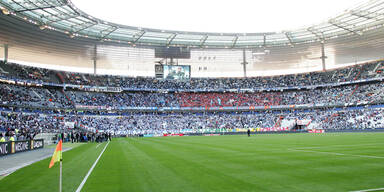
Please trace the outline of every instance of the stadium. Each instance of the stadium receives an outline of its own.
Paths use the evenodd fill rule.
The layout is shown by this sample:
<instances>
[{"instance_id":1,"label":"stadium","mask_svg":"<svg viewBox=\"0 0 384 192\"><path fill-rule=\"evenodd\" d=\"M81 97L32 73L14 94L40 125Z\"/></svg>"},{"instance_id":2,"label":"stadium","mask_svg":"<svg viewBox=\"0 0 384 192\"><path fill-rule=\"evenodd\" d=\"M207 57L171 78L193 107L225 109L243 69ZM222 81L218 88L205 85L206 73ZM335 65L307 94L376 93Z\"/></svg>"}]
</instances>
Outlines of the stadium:
<instances>
[{"instance_id":1,"label":"stadium","mask_svg":"<svg viewBox=\"0 0 384 192\"><path fill-rule=\"evenodd\" d=\"M248 6L249 1L228 4L231 14L220 15L214 12L216 4L206 1L196 12L194 5L203 2L167 5L165 9L155 2L134 5L134 0L120 4L116 1L42 0L0 0L0 191L9 192L82 191L86 192L121 191L328 191L364 192L384 190L384 0L344 1L315 8L319 2L313 0L313 5L304 8L304 1L295 1L262 7L262 1ZM300 15L296 20L311 20L297 25L286 23L294 13L305 10L307 15ZM197 25L183 29L181 23L188 23L188 14ZM205 19L213 29L199 29ZM147 24L140 20L145 15L155 23ZM322 20L309 17L319 11ZM160 16L164 12L170 12L170 18L164 19ZM165 24L160 22L171 20L180 24ZM243 19L228 22L236 15ZM229 31L219 28L220 21ZM252 14L249 21L245 16L246 12ZM163 11L156 14L151 7ZM280 23L273 23L273 14ZM212 21L211 17L227 19ZM263 21L273 27L262 26ZM191 10L179 8L187 5ZM255 12L262 12L263 16L257 16ZM129 11L131 16L122 16ZM221 2L223 10L226 2Z\"/></svg>"}]
</instances>

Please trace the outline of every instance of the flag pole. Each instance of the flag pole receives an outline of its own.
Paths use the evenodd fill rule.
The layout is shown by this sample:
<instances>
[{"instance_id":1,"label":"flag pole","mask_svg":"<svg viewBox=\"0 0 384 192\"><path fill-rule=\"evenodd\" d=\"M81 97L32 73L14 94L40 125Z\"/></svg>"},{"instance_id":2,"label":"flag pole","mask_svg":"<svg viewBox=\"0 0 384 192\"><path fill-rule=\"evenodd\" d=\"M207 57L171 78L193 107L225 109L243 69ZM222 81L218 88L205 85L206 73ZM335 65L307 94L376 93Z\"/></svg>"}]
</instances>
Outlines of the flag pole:
<instances>
[{"instance_id":1,"label":"flag pole","mask_svg":"<svg viewBox=\"0 0 384 192\"><path fill-rule=\"evenodd\" d=\"M62 192L62 161L60 161L60 175L59 188L59 192Z\"/></svg>"},{"instance_id":2,"label":"flag pole","mask_svg":"<svg viewBox=\"0 0 384 192\"><path fill-rule=\"evenodd\" d=\"M59 184L59 192L62 192L62 151L60 151L61 155L60 153L60 169Z\"/></svg>"}]
</instances>

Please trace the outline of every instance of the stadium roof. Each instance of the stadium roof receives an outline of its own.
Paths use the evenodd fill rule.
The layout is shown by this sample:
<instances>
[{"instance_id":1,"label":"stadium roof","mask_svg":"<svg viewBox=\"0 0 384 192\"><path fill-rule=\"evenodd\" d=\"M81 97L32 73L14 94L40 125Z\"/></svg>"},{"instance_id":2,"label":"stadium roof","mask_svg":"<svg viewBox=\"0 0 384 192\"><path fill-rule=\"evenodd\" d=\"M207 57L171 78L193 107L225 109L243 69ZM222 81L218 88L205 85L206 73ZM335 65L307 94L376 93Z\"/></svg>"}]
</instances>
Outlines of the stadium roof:
<instances>
[{"instance_id":1,"label":"stadium roof","mask_svg":"<svg viewBox=\"0 0 384 192\"><path fill-rule=\"evenodd\" d=\"M321 42L336 38L347 37L360 37L364 32L384 27L384 0L373 0L367 1L343 13L332 18L325 22L306 28L296 30L279 32L251 33L213 33L197 32L175 31L146 28L127 26L109 22L99 19L87 14L78 8L69 0L1 0L0 5L3 14L10 15L24 20L40 27L41 30L52 30L61 32L66 34L71 38L76 38L80 37L98 41L111 42L129 44L132 46L183 46L195 48L254 48L284 46L294 46L298 44Z\"/></svg>"},{"instance_id":2,"label":"stadium roof","mask_svg":"<svg viewBox=\"0 0 384 192\"><path fill-rule=\"evenodd\" d=\"M197 0L189 1L167 0L108 0L108 4L104 1L86 0L71 0L76 7L90 15L103 20L131 26L139 26L145 28L153 28L157 29L196 32L233 33L241 33L276 32L308 27L335 16L350 8L354 7L365 0L324 0L320 1L316 0L261 0L257 1L253 0L235 0L237 1L229 0L225 1L221 0Z\"/></svg>"}]
</instances>

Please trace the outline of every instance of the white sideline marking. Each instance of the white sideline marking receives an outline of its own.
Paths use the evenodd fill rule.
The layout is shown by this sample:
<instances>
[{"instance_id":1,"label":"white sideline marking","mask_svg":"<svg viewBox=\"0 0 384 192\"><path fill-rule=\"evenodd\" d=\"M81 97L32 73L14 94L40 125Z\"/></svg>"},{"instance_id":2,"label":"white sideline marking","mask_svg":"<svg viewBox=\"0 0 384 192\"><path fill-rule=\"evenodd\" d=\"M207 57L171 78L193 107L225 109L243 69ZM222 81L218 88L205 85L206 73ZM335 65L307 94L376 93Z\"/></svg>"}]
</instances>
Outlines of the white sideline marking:
<instances>
[{"instance_id":1,"label":"white sideline marking","mask_svg":"<svg viewBox=\"0 0 384 192\"><path fill-rule=\"evenodd\" d=\"M336 145L320 146L306 147L294 148L297 149L311 149L322 148L337 147L344 147L359 146L365 146L374 145L378 145L378 143L367 143L365 144L359 144L343 145Z\"/></svg>"},{"instance_id":2,"label":"white sideline marking","mask_svg":"<svg viewBox=\"0 0 384 192\"><path fill-rule=\"evenodd\" d=\"M307 152L315 153L328 154L342 156L349 156L358 157L371 158L380 159L384 159L384 157L380 156L364 155L360 155L348 154L332 152L328 152L316 151L310 150L294 149L287 149L292 151Z\"/></svg>"},{"instance_id":3,"label":"white sideline marking","mask_svg":"<svg viewBox=\"0 0 384 192\"><path fill-rule=\"evenodd\" d=\"M83 180L77 189L76 192L80 192L81 190L88 178L91 173L99 160L102 155L107 147L109 143L109 140L108 142L98 157L90 169L87 174L84 178Z\"/></svg>"},{"instance_id":4,"label":"white sideline marking","mask_svg":"<svg viewBox=\"0 0 384 192\"><path fill-rule=\"evenodd\" d=\"M378 188L374 189L368 189L364 190L352 191L350 192L370 192L384 190L384 188Z\"/></svg>"},{"instance_id":5,"label":"white sideline marking","mask_svg":"<svg viewBox=\"0 0 384 192\"><path fill-rule=\"evenodd\" d=\"M102 143L101 143L97 145L96 148L97 149Z\"/></svg>"}]
</instances>

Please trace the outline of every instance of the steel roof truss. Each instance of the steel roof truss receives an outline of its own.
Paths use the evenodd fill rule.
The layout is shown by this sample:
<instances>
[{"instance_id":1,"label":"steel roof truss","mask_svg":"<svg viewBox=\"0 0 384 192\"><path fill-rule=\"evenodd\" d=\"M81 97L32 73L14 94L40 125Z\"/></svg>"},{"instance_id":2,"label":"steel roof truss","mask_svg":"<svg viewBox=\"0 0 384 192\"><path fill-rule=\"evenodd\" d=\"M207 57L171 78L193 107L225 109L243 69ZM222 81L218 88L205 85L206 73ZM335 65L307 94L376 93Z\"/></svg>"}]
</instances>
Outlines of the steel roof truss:
<instances>
[{"instance_id":1,"label":"steel roof truss","mask_svg":"<svg viewBox=\"0 0 384 192\"><path fill-rule=\"evenodd\" d=\"M330 20L329 23L334 26L340 28L344 30L355 34L360 36L362 34L360 34L352 29L348 28L348 27L345 23L337 22L334 20Z\"/></svg>"},{"instance_id":2,"label":"steel roof truss","mask_svg":"<svg viewBox=\"0 0 384 192\"><path fill-rule=\"evenodd\" d=\"M75 25L71 26L72 31L73 33L77 33L91 27L95 25L97 25L97 23L91 22L85 22L87 23L82 23L78 25Z\"/></svg>"},{"instance_id":3,"label":"steel roof truss","mask_svg":"<svg viewBox=\"0 0 384 192\"><path fill-rule=\"evenodd\" d=\"M355 16L364 18L377 21L382 20L384 15L381 13L370 12L365 10L353 10L352 12L351 10L351 15L354 15Z\"/></svg>"},{"instance_id":4,"label":"steel roof truss","mask_svg":"<svg viewBox=\"0 0 384 192\"><path fill-rule=\"evenodd\" d=\"M147 31L142 30L140 31L134 35L133 36L133 40L134 38L133 42L134 44L138 42L144 35L146 32Z\"/></svg>"},{"instance_id":5,"label":"steel roof truss","mask_svg":"<svg viewBox=\"0 0 384 192\"><path fill-rule=\"evenodd\" d=\"M239 36L235 36L235 37L232 42L234 42L232 44L232 48L234 48L235 47L237 42L239 38Z\"/></svg>"},{"instance_id":6,"label":"steel roof truss","mask_svg":"<svg viewBox=\"0 0 384 192\"><path fill-rule=\"evenodd\" d=\"M292 47L293 45L292 37L290 32L285 32L285 35L289 42Z\"/></svg>"},{"instance_id":7,"label":"steel roof truss","mask_svg":"<svg viewBox=\"0 0 384 192\"><path fill-rule=\"evenodd\" d=\"M166 46L169 46L176 37L177 35L177 33L175 33L173 34L167 38L167 42Z\"/></svg>"},{"instance_id":8,"label":"steel roof truss","mask_svg":"<svg viewBox=\"0 0 384 192\"><path fill-rule=\"evenodd\" d=\"M101 40L105 38L118 29L118 27L114 26L112 27L111 27L105 30L101 31ZM106 32L105 33L105 34L102 33Z\"/></svg>"},{"instance_id":9,"label":"steel roof truss","mask_svg":"<svg viewBox=\"0 0 384 192\"><path fill-rule=\"evenodd\" d=\"M79 15L67 15L64 17L60 17L57 19L52 19L54 20L47 19L49 20L46 24L48 25L58 22L67 20L81 16Z\"/></svg>"},{"instance_id":10,"label":"steel roof truss","mask_svg":"<svg viewBox=\"0 0 384 192\"><path fill-rule=\"evenodd\" d=\"M57 4L53 4L53 5L44 1L48 6L44 6L42 7L37 5L33 2L29 0L27 0L27 4L28 3L36 7L32 8L27 8L24 6L18 3L13 0L11 1L14 2L23 7L25 9L21 10L16 10L15 12L17 13L29 11L40 10L48 9L53 8L65 6L68 4L63 4L59 3Z\"/></svg>"},{"instance_id":11,"label":"steel roof truss","mask_svg":"<svg viewBox=\"0 0 384 192\"><path fill-rule=\"evenodd\" d=\"M204 37L200 40L201 44L200 42L200 47L203 47L205 43L209 36L207 35L203 36Z\"/></svg>"},{"instance_id":12,"label":"steel roof truss","mask_svg":"<svg viewBox=\"0 0 384 192\"><path fill-rule=\"evenodd\" d=\"M307 31L311 32L312 34L316 36L319 40L324 40L324 36L323 32L321 32L316 29L312 27L308 27L310 28L307 28Z\"/></svg>"}]
</instances>

